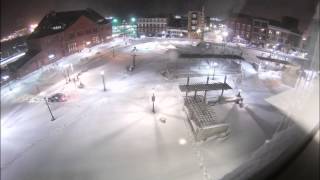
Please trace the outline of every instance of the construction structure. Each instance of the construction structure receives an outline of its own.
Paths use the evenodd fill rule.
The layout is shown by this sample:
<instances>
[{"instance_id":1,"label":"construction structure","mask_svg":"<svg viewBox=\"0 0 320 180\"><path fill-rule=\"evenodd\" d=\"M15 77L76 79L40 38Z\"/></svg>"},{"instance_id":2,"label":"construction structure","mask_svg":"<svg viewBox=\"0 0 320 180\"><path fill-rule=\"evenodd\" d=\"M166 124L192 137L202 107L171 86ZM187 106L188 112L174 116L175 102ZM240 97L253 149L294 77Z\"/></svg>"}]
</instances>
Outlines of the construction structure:
<instances>
[{"instance_id":1,"label":"construction structure","mask_svg":"<svg viewBox=\"0 0 320 180\"><path fill-rule=\"evenodd\" d=\"M205 140L211 137L227 137L230 132L230 129L228 124L217 119L214 109L207 102L206 96L208 91L221 90L221 94L220 97L222 97L225 90L233 89L226 83L227 76L225 76L224 82L215 83L209 84L209 75L205 84L201 83L189 84L191 78L188 76L186 85L180 85L179 87L181 91L186 93L184 99L185 110L188 118L188 122L196 140L198 141ZM194 96L188 96L188 92L194 92ZM204 95L197 95L198 92L204 92Z\"/></svg>"}]
</instances>

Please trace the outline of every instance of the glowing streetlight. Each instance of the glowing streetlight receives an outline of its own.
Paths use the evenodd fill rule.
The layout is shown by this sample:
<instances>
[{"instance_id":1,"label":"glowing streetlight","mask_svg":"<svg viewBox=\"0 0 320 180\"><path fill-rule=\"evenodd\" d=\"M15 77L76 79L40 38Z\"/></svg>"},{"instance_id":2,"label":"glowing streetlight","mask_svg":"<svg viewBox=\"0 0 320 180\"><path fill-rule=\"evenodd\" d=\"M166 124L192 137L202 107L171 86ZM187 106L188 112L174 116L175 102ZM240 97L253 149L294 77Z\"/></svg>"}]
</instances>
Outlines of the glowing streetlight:
<instances>
[{"instance_id":1,"label":"glowing streetlight","mask_svg":"<svg viewBox=\"0 0 320 180\"><path fill-rule=\"evenodd\" d=\"M118 23L118 19L115 18L111 21L114 23Z\"/></svg>"},{"instance_id":2,"label":"glowing streetlight","mask_svg":"<svg viewBox=\"0 0 320 180\"><path fill-rule=\"evenodd\" d=\"M9 80L9 76L7 75L5 75L1 77L5 82L8 78Z\"/></svg>"},{"instance_id":3,"label":"glowing streetlight","mask_svg":"<svg viewBox=\"0 0 320 180\"><path fill-rule=\"evenodd\" d=\"M132 23L136 22L136 18L134 17L132 17L131 20Z\"/></svg>"},{"instance_id":4,"label":"glowing streetlight","mask_svg":"<svg viewBox=\"0 0 320 180\"><path fill-rule=\"evenodd\" d=\"M101 71L100 73L102 78L103 86L103 90L106 91L105 80L104 75L104 71Z\"/></svg>"},{"instance_id":5,"label":"glowing streetlight","mask_svg":"<svg viewBox=\"0 0 320 180\"><path fill-rule=\"evenodd\" d=\"M29 27L29 31L32 32L33 32L38 25L39 24L31 24Z\"/></svg>"},{"instance_id":6,"label":"glowing streetlight","mask_svg":"<svg viewBox=\"0 0 320 180\"><path fill-rule=\"evenodd\" d=\"M225 37L229 36L228 35L228 32L224 31L223 33L222 31L222 36Z\"/></svg>"}]
</instances>

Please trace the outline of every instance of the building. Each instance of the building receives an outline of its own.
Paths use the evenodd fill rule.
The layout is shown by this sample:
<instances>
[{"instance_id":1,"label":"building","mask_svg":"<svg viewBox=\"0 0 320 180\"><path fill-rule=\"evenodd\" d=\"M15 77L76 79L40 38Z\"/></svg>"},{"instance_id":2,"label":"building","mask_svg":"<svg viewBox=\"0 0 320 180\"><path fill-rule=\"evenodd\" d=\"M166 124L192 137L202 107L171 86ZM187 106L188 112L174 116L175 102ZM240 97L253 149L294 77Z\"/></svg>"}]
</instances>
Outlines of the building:
<instances>
[{"instance_id":1,"label":"building","mask_svg":"<svg viewBox=\"0 0 320 180\"><path fill-rule=\"evenodd\" d=\"M230 39L234 42L241 42L245 43L250 42L252 33L252 18L249 16L241 14L237 15L230 18L229 18L226 23L229 30L228 35L229 33L229 39Z\"/></svg>"},{"instance_id":2,"label":"building","mask_svg":"<svg viewBox=\"0 0 320 180\"><path fill-rule=\"evenodd\" d=\"M295 18L287 17L283 17L281 21L277 21L268 19L253 17L248 15L242 14L238 14L233 16L232 16L226 20L226 24L228 28L228 39L234 42L239 42L248 43L256 46L272 48L285 51L301 46L301 35L298 31L298 22Z\"/></svg>"},{"instance_id":3,"label":"building","mask_svg":"<svg viewBox=\"0 0 320 180\"><path fill-rule=\"evenodd\" d=\"M259 46L264 47L264 46L266 43L268 36L267 31L268 33L268 29L269 21L267 19L257 18L253 18L252 21L252 25L251 40L250 38L251 43L256 45Z\"/></svg>"},{"instance_id":4,"label":"building","mask_svg":"<svg viewBox=\"0 0 320 180\"><path fill-rule=\"evenodd\" d=\"M120 37L118 36L125 37L130 37L134 38L137 37L137 29L136 18L132 17L129 21L125 20L120 20L116 18L112 18L112 36L115 37Z\"/></svg>"},{"instance_id":5,"label":"building","mask_svg":"<svg viewBox=\"0 0 320 180\"><path fill-rule=\"evenodd\" d=\"M54 62L63 57L82 50L102 42L107 41L111 38L112 30L111 22L107 20L92 9L83 10L60 12L55 12L53 11L47 14L40 22L36 28L28 38L27 41L27 45L29 50L24 57L9 65L10 70L17 71L20 75L27 74L47 64Z\"/></svg>"},{"instance_id":6,"label":"building","mask_svg":"<svg viewBox=\"0 0 320 180\"><path fill-rule=\"evenodd\" d=\"M204 23L204 17L203 12L199 11L189 11L188 14L188 28L189 38L203 39Z\"/></svg>"},{"instance_id":7,"label":"building","mask_svg":"<svg viewBox=\"0 0 320 180\"><path fill-rule=\"evenodd\" d=\"M188 18L187 16L177 15L172 15L168 17L167 34L170 37L187 37L188 35Z\"/></svg>"},{"instance_id":8,"label":"building","mask_svg":"<svg viewBox=\"0 0 320 180\"><path fill-rule=\"evenodd\" d=\"M137 30L138 36L158 36L165 35L165 34L167 30L167 18L165 17L144 17L142 18L138 18L137 21Z\"/></svg>"},{"instance_id":9,"label":"building","mask_svg":"<svg viewBox=\"0 0 320 180\"><path fill-rule=\"evenodd\" d=\"M282 23L278 21L274 21L270 20L268 27L268 35L266 47L268 48L272 48L278 50L284 51L285 52L289 52L289 50L293 49L300 48L301 36L302 35L297 32L293 32L293 31L286 28Z\"/></svg>"}]
</instances>

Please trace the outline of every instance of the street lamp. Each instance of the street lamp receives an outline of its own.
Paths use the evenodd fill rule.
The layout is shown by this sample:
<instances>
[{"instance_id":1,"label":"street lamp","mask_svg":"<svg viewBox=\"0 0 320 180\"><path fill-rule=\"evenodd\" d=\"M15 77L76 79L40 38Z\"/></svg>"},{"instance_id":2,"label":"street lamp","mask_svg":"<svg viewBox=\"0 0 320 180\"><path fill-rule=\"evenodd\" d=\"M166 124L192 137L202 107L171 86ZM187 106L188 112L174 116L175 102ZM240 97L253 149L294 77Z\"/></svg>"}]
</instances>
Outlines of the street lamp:
<instances>
[{"instance_id":1,"label":"street lamp","mask_svg":"<svg viewBox=\"0 0 320 180\"><path fill-rule=\"evenodd\" d=\"M118 19L115 18L111 21L114 23L118 23Z\"/></svg>"},{"instance_id":2,"label":"street lamp","mask_svg":"<svg viewBox=\"0 0 320 180\"><path fill-rule=\"evenodd\" d=\"M46 97L44 97L44 99L49 111L52 119L50 120L53 121L55 120L55 118L52 113L51 109L49 105Z\"/></svg>"},{"instance_id":3,"label":"street lamp","mask_svg":"<svg viewBox=\"0 0 320 180\"><path fill-rule=\"evenodd\" d=\"M132 17L131 20L132 23L136 22L136 18L134 17Z\"/></svg>"},{"instance_id":4,"label":"street lamp","mask_svg":"<svg viewBox=\"0 0 320 180\"><path fill-rule=\"evenodd\" d=\"M103 90L106 91L105 83L104 72L105 71L101 71L100 73L102 78L103 86Z\"/></svg>"},{"instance_id":5,"label":"street lamp","mask_svg":"<svg viewBox=\"0 0 320 180\"><path fill-rule=\"evenodd\" d=\"M238 92L237 97L241 97L241 95L242 89L239 89Z\"/></svg>"},{"instance_id":6,"label":"street lamp","mask_svg":"<svg viewBox=\"0 0 320 180\"><path fill-rule=\"evenodd\" d=\"M152 101L153 105L152 108L152 112L155 113L155 109L154 105L155 101L155 92L153 88L152 95Z\"/></svg>"},{"instance_id":7,"label":"street lamp","mask_svg":"<svg viewBox=\"0 0 320 180\"><path fill-rule=\"evenodd\" d=\"M218 63L214 62L213 65L213 75L212 80L214 80L215 72L215 67L218 66Z\"/></svg>"}]
</instances>

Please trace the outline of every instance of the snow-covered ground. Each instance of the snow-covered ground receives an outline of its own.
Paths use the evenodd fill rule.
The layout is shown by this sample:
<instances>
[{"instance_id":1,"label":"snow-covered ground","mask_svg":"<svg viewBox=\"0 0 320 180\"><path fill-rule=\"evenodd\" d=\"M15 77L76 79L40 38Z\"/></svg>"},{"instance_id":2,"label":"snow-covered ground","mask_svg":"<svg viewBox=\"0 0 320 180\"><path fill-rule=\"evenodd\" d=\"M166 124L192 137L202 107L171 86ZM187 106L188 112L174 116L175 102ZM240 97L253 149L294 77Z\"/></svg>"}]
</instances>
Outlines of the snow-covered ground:
<instances>
[{"instance_id":1,"label":"snow-covered ground","mask_svg":"<svg viewBox=\"0 0 320 180\"><path fill-rule=\"evenodd\" d=\"M220 59L214 81L222 81L226 72L228 76L228 83L237 89L225 91L225 96L234 96L241 88L245 105L244 109L232 103L213 106L218 118L224 119L231 126L231 135L226 139L212 139L205 142L195 142L186 121L186 116L183 110L183 94L178 90L178 85L186 82L186 78L176 74L193 71L203 75L190 80L204 83L209 72L207 60L169 59L168 50L183 50L192 48L192 42L185 40L146 39L141 41L135 40L125 44L120 40L100 45L60 60L57 65L44 68L18 81L11 83L12 91L7 86L1 89L1 178L5 180L24 179L28 180L57 179L75 179L79 180L98 179L185 179L219 179L243 163L268 139L272 138L284 115L265 101L264 99L287 89L276 74L272 77L257 73L249 63L242 62L242 73L239 72L239 64ZM67 64L73 64L73 75L84 70L80 77L81 82L86 86L82 89L77 88L73 82L67 84L60 68ZM68 101L63 103L49 103L57 120L52 121L48 109L42 100L43 96L49 96L57 91L67 94ZM127 72L126 67L132 63L132 48L137 47L136 66L133 72ZM151 95L154 90L156 97L155 106L156 114L152 113ZM168 79L160 74L168 68L175 75ZM107 91L103 91L101 72L103 70ZM221 92L212 92L208 94L208 99L217 97ZM229 71L230 66L236 66L238 70L234 72ZM112 47L115 47L115 57L112 57ZM166 124L159 120L166 119Z\"/></svg>"}]
</instances>

